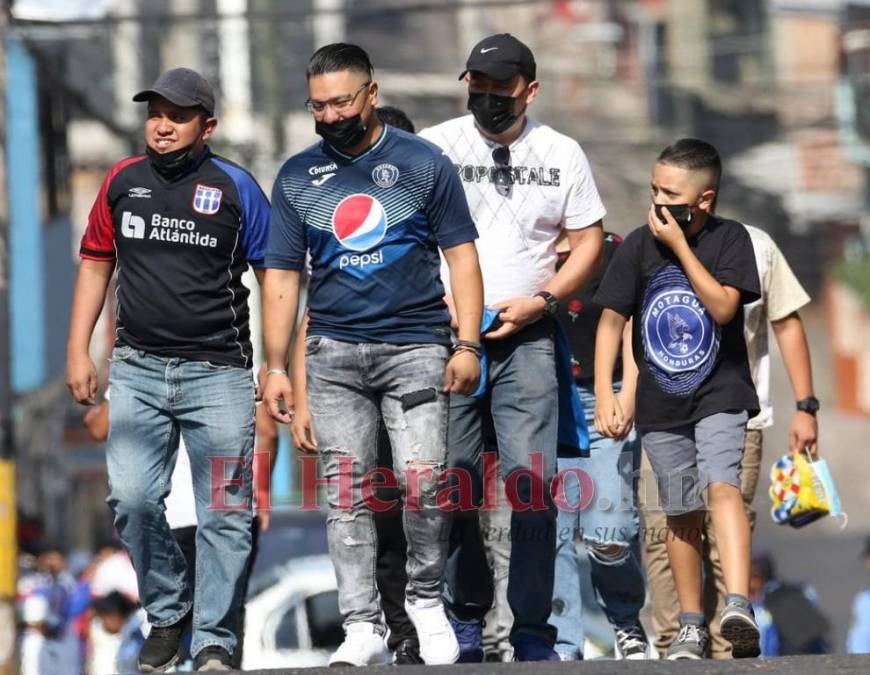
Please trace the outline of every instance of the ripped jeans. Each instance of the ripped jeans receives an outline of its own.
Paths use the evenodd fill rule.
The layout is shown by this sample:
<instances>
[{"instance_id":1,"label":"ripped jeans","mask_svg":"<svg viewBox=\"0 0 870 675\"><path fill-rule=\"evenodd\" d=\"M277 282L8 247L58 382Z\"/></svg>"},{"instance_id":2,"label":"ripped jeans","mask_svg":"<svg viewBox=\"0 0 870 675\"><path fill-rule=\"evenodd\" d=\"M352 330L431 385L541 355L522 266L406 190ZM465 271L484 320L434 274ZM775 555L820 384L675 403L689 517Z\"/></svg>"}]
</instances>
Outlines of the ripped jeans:
<instances>
[{"instance_id":1,"label":"ripped jeans","mask_svg":"<svg viewBox=\"0 0 870 675\"><path fill-rule=\"evenodd\" d=\"M640 561L637 486L641 446L635 430L622 442L603 437L594 428L595 397L591 383L578 385L590 435L590 458L558 458L558 470L563 477L564 497L571 510L559 510L557 521L557 542L553 607L550 622L558 631L555 649L564 660L582 659L584 638L582 606L593 594L612 627L634 625L645 600L644 572ZM588 557L588 571L578 558L575 540L576 534L583 540ZM583 490L577 474L584 476Z\"/></svg>"},{"instance_id":2,"label":"ripped jeans","mask_svg":"<svg viewBox=\"0 0 870 675\"><path fill-rule=\"evenodd\" d=\"M338 584L339 604L345 627L356 622L370 622L384 632L376 584L376 536L372 511L391 506L375 498L373 487L391 485L389 476L371 472L377 465L377 437L380 416L385 422L393 452L393 467L404 496L403 524L408 544L406 597L410 600L440 597L448 546L449 520L437 504L438 478L445 468L448 398L442 391L449 350L446 346L434 344L349 343L320 336L306 338L306 364L308 403L320 452L322 477L327 481L327 536Z\"/></svg>"}]
</instances>

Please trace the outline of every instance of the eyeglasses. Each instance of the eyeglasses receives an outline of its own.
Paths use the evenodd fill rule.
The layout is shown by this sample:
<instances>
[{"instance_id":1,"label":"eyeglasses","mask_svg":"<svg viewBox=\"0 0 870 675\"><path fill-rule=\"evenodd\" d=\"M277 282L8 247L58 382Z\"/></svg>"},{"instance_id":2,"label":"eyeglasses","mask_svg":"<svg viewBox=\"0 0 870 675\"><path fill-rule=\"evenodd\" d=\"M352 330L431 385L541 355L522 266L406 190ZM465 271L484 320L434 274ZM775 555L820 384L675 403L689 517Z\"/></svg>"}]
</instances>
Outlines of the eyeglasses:
<instances>
[{"instance_id":1,"label":"eyeglasses","mask_svg":"<svg viewBox=\"0 0 870 675\"><path fill-rule=\"evenodd\" d=\"M495 165L493 177L494 184L498 193L505 197L510 196L513 184L513 178L510 160L510 149L506 146L501 146L493 150L492 155L492 159Z\"/></svg>"},{"instance_id":2,"label":"eyeglasses","mask_svg":"<svg viewBox=\"0 0 870 675\"><path fill-rule=\"evenodd\" d=\"M349 110L360 93L371 84L371 80L362 85L350 95L343 96L334 98L327 101L314 101L310 99L306 100L305 105L306 110L310 113L319 113L324 112L327 108L331 108L337 113L345 112Z\"/></svg>"}]
</instances>

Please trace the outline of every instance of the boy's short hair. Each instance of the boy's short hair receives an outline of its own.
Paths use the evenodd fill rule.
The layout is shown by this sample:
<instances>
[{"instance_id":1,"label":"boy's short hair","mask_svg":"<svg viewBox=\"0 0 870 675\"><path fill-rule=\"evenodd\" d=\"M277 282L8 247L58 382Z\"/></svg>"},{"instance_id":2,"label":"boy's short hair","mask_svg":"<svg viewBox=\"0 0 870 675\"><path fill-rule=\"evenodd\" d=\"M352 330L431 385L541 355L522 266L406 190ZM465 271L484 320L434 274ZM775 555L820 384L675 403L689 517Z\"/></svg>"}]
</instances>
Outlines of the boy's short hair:
<instances>
[{"instance_id":1,"label":"boy's short hair","mask_svg":"<svg viewBox=\"0 0 870 675\"><path fill-rule=\"evenodd\" d=\"M320 48L311 56L306 69L306 79L319 75L347 70L359 72L373 78L374 70L368 55L362 48L356 45L345 43L333 43Z\"/></svg>"},{"instance_id":2,"label":"boy's short hair","mask_svg":"<svg viewBox=\"0 0 870 675\"><path fill-rule=\"evenodd\" d=\"M381 122L410 133L415 133L415 129L414 125L408 117L406 113L400 109L392 106L383 106L376 108L376 112Z\"/></svg>"},{"instance_id":3,"label":"boy's short hair","mask_svg":"<svg viewBox=\"0 0 870 675\"><path fill-rule=\"evenodd\" d=\"M666 147L657 158L657 163L673 166L689 170L710 170L712 183L710 187L718 190L722 173L722 163L718 152L712 144L702 140L691 138L683 138Z\"/></svg>"}]
</instances>

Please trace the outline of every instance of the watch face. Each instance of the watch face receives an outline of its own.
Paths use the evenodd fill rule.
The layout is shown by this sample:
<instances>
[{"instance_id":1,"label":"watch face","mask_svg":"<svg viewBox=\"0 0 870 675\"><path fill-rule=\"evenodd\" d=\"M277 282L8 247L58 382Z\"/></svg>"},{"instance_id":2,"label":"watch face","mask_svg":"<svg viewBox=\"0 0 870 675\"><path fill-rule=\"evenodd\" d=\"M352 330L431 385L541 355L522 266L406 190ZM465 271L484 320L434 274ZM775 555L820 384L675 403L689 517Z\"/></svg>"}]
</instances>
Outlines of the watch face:
<instances>
[{"instance_id":1,"label":"watch face","mask_svg":"<svg viewBox=\"0 0 870 675\"><path fill-rule=\"evenodd\" d=\"M814 413L818 411L820 406L818 400L814 398L808 398L798 402L798 409L805 412Z\"/></svg>"}]
</instances>

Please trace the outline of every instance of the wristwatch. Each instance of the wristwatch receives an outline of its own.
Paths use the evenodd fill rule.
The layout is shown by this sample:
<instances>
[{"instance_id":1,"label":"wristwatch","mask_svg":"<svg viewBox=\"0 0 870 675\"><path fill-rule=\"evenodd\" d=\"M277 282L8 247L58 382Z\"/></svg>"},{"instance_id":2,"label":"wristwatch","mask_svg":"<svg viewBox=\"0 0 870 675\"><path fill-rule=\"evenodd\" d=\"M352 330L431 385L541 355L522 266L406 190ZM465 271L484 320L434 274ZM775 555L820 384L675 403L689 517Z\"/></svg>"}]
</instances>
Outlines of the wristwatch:
<instances>
[{"instance_id":1,"label":"wristwatch","mask_svg":"<svg viewBox=\"0 0 870 675\"><path fill-rule=\"evenodd\" d=\"M545 315L550 316L554 316L558 313L559 307L559 303L556 297L547 291L540 291L535 293L534 297L542 297L545 301Z\"/></svg>"},{"instance_id":2,"label":"wristwatch","mask_svg":"<svg viewBox=\"0 0 870 675\"><path fill-rule=\"evenodd\" d=\"M801 411L809 414L815 416L817 412L820 408L820 404L818 399L812 396L796 402L796 407L798 411Z\"/></svg>"}]
</instances>

